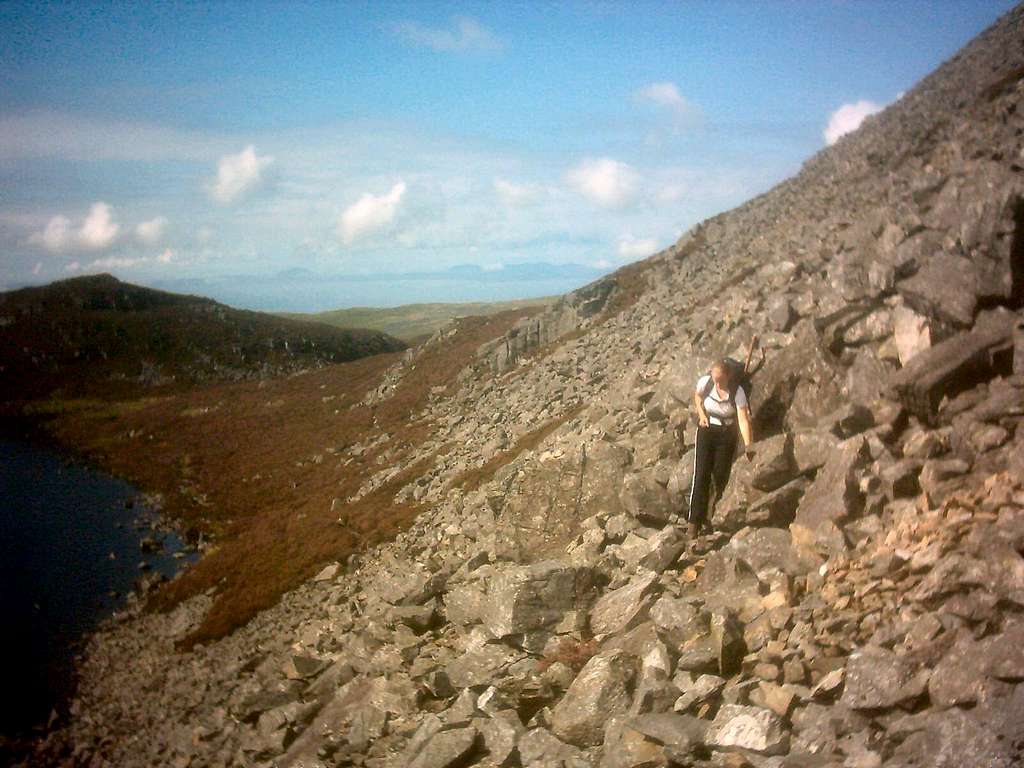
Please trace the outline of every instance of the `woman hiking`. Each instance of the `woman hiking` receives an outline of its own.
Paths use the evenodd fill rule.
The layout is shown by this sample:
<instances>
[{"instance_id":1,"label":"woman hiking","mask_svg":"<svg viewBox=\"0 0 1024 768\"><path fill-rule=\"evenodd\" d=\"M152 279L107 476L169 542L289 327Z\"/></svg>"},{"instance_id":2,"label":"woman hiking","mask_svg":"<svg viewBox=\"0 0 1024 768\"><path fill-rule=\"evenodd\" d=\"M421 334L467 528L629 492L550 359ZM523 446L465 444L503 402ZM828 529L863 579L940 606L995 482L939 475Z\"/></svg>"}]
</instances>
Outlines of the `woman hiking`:
<instances>
[{"instance_id":1,"label":"woman hiking","mask_svg":"<svg viewBox=\"0 0 1024 768\"><path fill-rule=\"evenodd\" d=\"M711 480L714 480L716 498L721 499L729 478L737 444L737 429L744 442L746 456L749 460L753 455L751 447L753 440L747 384L750 356L748 352L746 363L741 368L739 363L726 358L715 361L710 370L697 381L694 398L699 423L696 433L694 467L688 514L688 533L691 540L696 539L701 529L707 522Z\"/></svg>"}]
</instances>

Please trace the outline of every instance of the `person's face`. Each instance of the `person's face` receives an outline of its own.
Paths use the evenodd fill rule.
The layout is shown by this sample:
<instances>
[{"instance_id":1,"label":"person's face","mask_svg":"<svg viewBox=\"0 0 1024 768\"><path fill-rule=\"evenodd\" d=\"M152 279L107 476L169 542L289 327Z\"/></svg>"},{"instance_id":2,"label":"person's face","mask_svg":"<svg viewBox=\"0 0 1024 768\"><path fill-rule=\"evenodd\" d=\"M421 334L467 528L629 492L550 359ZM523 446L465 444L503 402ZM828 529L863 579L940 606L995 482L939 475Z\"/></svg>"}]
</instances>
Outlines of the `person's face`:
<instances>
[{"instance_id":1,"label":"person's face","mask_svg":"<svg viewBox=\"0 0 1024 768\"><path fill-rule=\"evenodd\" d=\"M721 388L726 388L729 383L729 373L728 369L717 366L713 366L711 373L713 381Z\"/></svg>"}]
</instances>

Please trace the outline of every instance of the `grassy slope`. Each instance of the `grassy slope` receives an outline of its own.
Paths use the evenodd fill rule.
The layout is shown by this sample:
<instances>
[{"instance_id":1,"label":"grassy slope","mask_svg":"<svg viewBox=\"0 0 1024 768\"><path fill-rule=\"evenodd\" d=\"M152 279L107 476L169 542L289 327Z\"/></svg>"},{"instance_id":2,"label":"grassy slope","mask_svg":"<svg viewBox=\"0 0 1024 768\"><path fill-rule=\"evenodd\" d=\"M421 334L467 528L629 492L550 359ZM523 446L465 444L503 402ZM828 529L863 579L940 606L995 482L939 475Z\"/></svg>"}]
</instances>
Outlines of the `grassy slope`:
<instances>
[{"instance_id":1,"label":"grassy slope","mask_svg":"<svg viewBox=\"0 0 1024 768\"><path fill-rule=\"evenodd\" d=\"M401 305L393 308L379 308L357 307L314 313L279 313L280 316L298 320L313 321L341 327L353 327L374 329L411 343L431 334L454 317L475 316L485 316L528 307L540 307L554 302L559 297L542 297L512 301L463 303L425 303Z\"/></svg>"}]
</instances>

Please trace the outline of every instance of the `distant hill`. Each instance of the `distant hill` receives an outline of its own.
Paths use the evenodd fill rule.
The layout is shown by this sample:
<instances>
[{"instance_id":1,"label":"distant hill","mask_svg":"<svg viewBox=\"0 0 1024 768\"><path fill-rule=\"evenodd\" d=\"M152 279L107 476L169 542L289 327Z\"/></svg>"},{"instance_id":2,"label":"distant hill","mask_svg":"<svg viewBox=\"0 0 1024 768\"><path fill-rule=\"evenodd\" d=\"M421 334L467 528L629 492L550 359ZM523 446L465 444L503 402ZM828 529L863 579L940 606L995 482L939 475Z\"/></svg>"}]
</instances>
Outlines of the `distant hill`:
<instances>
[{"instance_id":1,"label":"distant hill","mask_svg":"<svg viewBox=\"0 0 1024 768\"><path fill-rule=\"evenodd\" d=\"M0 401L24 401L56 394L61 397L117 397L155 388L168 389L201 382L236 380L274 375L405 348L404 343L380 331L332 327L321 323L303 322L258 312L238 310L204 297L171 293L125 283L106 273L0 293Z\"/></svg>"},{"instance_id":2,"label":"distant hill","mask_svg":"<svg viewBox=\"0 0 1024 768\"><path fill-rule=\"evenodd\" d=\"M469 316L488 316L507 311L530 307L540 307L554 303L557 297L543 297L513 301L458 303L424 303L410 304L389 308L356 307L316 313L277 313L282 317L298 320L320 322L343 328L355 327L372 329L389 334L409 343L413 343L434 332L454 318Z\"/></svg>"}]
</instances>

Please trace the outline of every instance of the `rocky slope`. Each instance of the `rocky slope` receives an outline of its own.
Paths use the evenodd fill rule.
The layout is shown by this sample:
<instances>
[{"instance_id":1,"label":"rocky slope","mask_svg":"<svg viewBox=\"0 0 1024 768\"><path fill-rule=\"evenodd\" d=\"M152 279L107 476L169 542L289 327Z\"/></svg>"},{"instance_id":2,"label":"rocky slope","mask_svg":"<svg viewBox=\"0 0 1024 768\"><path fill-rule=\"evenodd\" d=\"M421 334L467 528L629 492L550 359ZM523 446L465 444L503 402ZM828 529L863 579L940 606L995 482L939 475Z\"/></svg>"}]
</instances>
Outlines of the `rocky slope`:
<instances>
[{"instance_id":1,"label":"rocky slope","mask_svg":"<svg viewBox=\"0 0 1024 768\"><path fill-rule=\"evenodd\" d=\"M179 654L173 644L201 619L212 598L204 594L163 615L129 610L90 641L70 719L39 743L34 761L69 765L282 766L848 766L1014 766L1024 761L1024 318L1024 8L1018 7L861 129L810 159L798 175L738 208L702 223L661 254L572 294L481 349L453 392L434 397L419 415L434 436L415 453L365 479L364 494L427 456L431 467L398 492L430 506L396 541L333 565L226 639ZM680 528L692 464L690 391L712 356L741 350L757 331L767 352L753 397L759 448L752 463L741 459L714 515L716 533L688 544ZM368 399L385 401L427 347L420 347L395 366Z\"/></svg>"}]
</instances>

